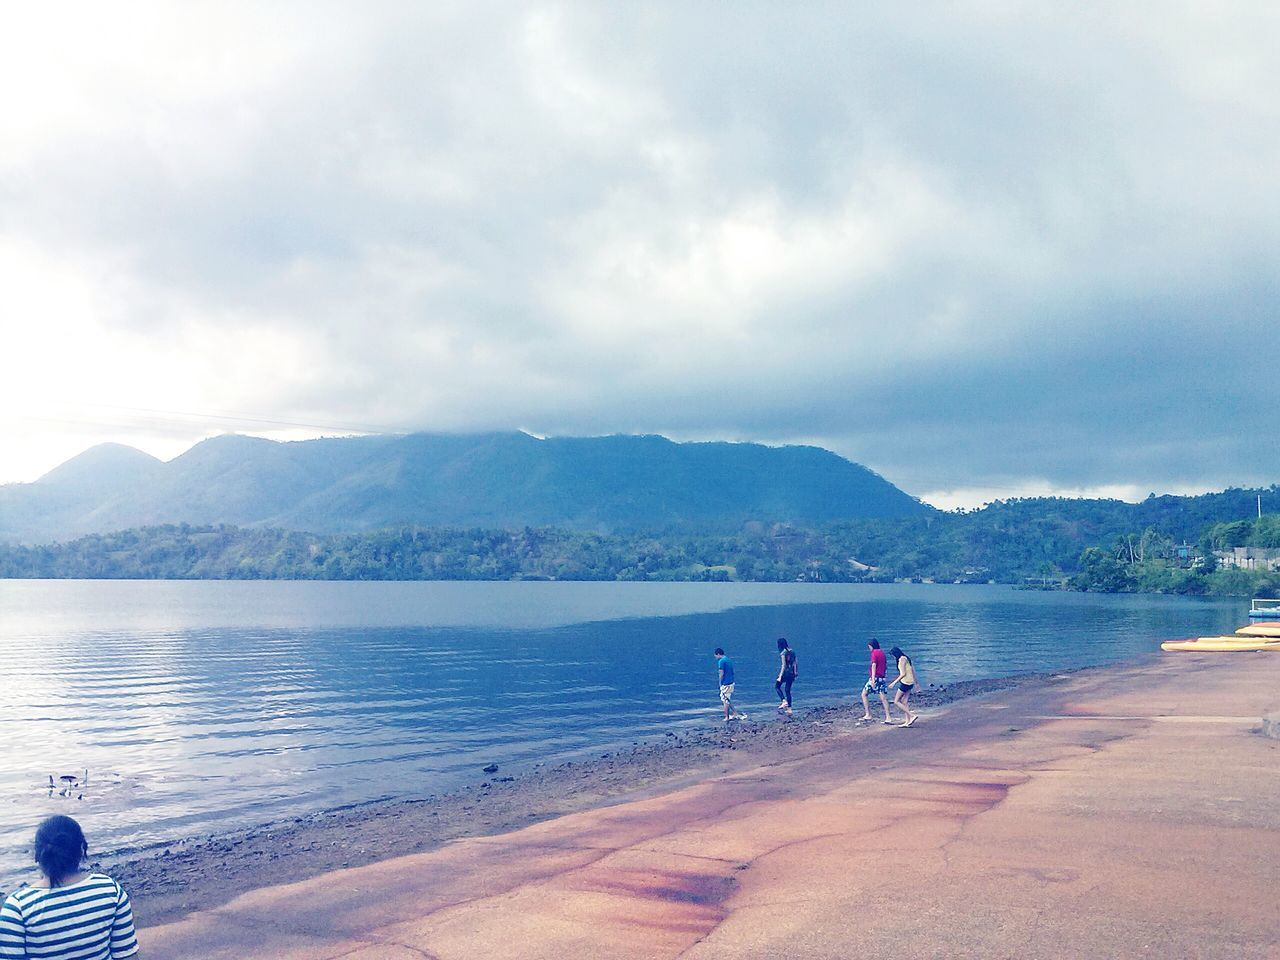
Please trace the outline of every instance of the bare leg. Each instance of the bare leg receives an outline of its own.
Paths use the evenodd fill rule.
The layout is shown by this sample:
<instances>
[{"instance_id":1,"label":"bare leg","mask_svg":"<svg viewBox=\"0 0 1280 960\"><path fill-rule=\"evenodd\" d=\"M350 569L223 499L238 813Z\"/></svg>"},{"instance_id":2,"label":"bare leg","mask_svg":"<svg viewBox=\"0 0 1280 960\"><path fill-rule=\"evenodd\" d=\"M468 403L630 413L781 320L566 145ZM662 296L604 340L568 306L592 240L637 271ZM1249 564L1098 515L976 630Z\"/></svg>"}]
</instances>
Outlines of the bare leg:
<instances>
[{"instance_id":1,"label":"bare leg","mask_svg":"<svg viewBox=\"0 0 1280 960\"><path fill-rule=\"evenodd\" d=\"M884 723L892 723L890 708L887 697L884 693L880 693L879 697L884 709L885 717Z\"/></svg>"},{"instance_id":2,"label":"bare leg","mask_svg":"<svg viewBox=\"0 0 1280 960\"><path fill-rule=\"evenodd\" d=\"M894 702L903 712L904 716L904 726L910 725L914 721L914 716L910 710L908 705L910 693L899 689L895 697Z\"/></svg>"},{"instance_id":3,"label":"bare leg","mask_svg":"<svg viewBox=\"0 0 1280 960\"><path fill-rule=\"evenodd\" d=\"M863 720L871 720L872 718L866 689L864 685L861 695L861 698L864 710Z\"/></svg>"}]
</instances>

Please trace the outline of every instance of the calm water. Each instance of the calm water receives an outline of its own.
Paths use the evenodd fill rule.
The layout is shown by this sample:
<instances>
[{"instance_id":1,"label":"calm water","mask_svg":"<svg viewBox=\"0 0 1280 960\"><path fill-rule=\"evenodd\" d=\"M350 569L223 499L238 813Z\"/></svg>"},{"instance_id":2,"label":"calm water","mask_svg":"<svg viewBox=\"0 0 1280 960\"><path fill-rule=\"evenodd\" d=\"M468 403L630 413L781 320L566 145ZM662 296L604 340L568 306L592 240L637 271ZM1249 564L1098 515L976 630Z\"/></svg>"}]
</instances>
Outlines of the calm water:
<instances>
[{"instance_id":1,"label":"calm water","mask_svg":"<svg viewBox=\"0 0 1280 960\"><path fill-rule=\"evenodd\" d=\"M0 581L0 725L6 746L0 758L0 880L8 880L25 864L32 825L51 811L79 817L98 850L166 841L382 797L439 792L483 779L478 767L495 760L507 773L538 760L556 760L689 724L714 724L718 706L711 649L723 645L735 659L742 705L772 722L777 636L788 636L800 656L797 707L855 693L865 672L867 635L911 651L923 684L1113 661L1156 650L1160 639L1230 631L1245 620L1245 602L1021 592L1005 588L918 585ZM50 796L47 779L86 769L90 780L70 797Z\"/></svg>"}]
</instances>

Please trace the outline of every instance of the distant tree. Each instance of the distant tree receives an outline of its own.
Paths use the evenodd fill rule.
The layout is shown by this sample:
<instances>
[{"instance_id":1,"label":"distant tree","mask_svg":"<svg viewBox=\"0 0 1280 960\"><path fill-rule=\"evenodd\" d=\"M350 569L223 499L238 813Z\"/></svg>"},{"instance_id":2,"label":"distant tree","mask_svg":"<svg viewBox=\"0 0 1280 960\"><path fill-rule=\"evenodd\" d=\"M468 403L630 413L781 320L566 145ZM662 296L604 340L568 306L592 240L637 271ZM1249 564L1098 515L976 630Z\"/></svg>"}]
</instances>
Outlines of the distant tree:
<instances>
[{"instance_id":1,"label":"distant tree","mask_svg":"<svg viewBox=\"0 0 1280 960\"><path fill-rule=\"evenodd\" d=\"M1071 580L1071 585L1076 589L1094 592L1123 592L1131 586L1130 580L1123 565L1111 551L1104 551L1095 547L1088 547L1081 553L1079 563L1080 570Z\"/></svg>"},{"instance_id":2,"label":"distant tree","mask_svg":"<svg viewBox=\"0 0 1280 960\"><path fill-rule=\"evenodd\" d=\"M1260 518L1253 523L1253 529L1248 545L1271 549L1280 548L1280 514L1268 514Z\"/></svg>"}]
</instances>

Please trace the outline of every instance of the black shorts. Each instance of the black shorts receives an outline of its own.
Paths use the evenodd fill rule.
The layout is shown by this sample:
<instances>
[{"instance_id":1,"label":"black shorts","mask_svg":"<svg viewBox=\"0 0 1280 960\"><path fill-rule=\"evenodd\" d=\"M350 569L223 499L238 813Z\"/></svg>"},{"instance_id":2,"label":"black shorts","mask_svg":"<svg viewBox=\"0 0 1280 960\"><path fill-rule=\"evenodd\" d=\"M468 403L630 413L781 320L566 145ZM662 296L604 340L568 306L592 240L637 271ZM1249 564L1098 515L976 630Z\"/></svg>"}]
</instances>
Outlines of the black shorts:
<instances>
[{"instance_id":1,"label":"black shorts","mask_svg":"<svg viewBox=\"0 0 1280 960\"><path fill-rule=\"evenodd\" d=\"M901 683L899 686L902 692L909 694L914 688L914 684Z\"/></svg>"}]
</instances>

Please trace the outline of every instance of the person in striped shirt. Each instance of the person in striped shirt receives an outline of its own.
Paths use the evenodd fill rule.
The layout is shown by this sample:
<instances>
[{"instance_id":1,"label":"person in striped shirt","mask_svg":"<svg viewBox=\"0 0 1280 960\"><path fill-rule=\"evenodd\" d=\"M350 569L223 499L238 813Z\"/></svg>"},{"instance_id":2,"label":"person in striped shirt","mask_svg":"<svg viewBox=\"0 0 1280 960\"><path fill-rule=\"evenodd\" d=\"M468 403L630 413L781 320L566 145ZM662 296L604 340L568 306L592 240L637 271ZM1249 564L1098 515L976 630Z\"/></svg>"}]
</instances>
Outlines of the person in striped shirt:
<instances>
[{"instance_id":1,"label":"person in striped shirt","mask_svg":"<svg viewBox=\"0 0 1280 960\"><path fill-rule=\"evenodd\" d=\"M90 960L120 960L139 956L129 898L121 886L106 874L81 872L81 864L87 853L87 844L79 824L68 816L56 815L41 823L35 835L35 858L43 876L36 884L21 886L7 897L0 909L0 958Z\"/></svg>"}]
</instances>

